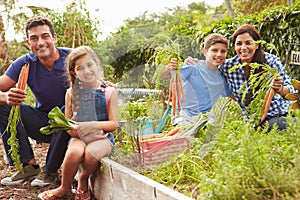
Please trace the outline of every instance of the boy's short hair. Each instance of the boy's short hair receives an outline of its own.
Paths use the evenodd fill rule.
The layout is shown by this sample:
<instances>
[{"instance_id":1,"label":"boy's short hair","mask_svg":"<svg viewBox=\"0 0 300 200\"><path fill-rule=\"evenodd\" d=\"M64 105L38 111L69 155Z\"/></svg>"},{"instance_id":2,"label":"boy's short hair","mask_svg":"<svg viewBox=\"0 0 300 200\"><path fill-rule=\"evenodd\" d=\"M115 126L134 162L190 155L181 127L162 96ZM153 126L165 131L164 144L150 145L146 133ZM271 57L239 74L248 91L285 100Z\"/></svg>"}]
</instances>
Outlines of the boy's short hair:
<instances>
[{"instance_id":1,"label":"boy's short hair","mask_svg":"<svg viewBox=\"0 0 300 200\"><path fill-rule=\"evenodd\" d=\"M208 49L213 45L217 43L220 43L225 44L227 49L228 49L228 42L227 38L223 36L220 34L219 34L214 33L209 35L205 38L204 43L204 48L207 49Z\"/></svg>"},{"instance_id":2,"label":"boy's short hair","mask_svg":"<svg viewBox=\"0 0 300 200\"><path fill-rule=\"evenodd\" d=\"M47 18L45 17L39 16L35 16L37 17L33 17L26 21L25 26L26 37L28 38L28 30L29 30L34 27L39 26L46 25L48 26L52 36L54 36L55 33L52 22Z\"/></svg>"}]
</instances>

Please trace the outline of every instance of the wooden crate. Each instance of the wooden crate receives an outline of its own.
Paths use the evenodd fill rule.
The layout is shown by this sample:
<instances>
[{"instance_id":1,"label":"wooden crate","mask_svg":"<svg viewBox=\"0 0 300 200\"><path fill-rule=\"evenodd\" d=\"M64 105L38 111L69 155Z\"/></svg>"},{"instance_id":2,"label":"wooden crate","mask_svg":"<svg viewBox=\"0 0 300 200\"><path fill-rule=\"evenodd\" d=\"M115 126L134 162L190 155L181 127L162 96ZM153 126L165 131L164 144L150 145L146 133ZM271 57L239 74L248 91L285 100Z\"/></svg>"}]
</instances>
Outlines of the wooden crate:
<instances>
[{"instance_id":1,"label":"wooden crate","mask_svg":"<svg viewBox=\"0 0 300 200\"><path fill-rule=\"evenodd\" d=\"M161 164L169 160L171 157L176 155L186 150L190 150L190 143L193 139L193 137L180 137L182 138L177 138L165 140L164 141L152 142L141 142L140 145L140 152L136 152L139 156L143 166L144 167L146 168L155 166L159 164Z\"/></svg>"}]
</instances>

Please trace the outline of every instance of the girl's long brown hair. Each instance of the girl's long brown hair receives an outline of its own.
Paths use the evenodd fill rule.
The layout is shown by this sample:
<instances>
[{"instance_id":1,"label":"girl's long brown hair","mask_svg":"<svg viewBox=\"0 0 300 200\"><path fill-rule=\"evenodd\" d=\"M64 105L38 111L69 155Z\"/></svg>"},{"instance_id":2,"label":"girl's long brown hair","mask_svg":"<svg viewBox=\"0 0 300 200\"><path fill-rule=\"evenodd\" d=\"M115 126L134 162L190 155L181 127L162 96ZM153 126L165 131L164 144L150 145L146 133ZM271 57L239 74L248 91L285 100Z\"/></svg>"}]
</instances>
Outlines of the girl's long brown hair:
<instances>
[{"instance_id":1,"label":"girl's long brown hair","mask_svg":"<svg viewBox=\"0 0 300 200\"><path fill-rule=\"evenodd\" d=\"M72 97L71 101L72 105L72 112L78 112L79 108L79 91L81 88L81 82L76 78L75 67L76 63L79 59L83 57L88 56L93 60L94 60L97 66L99 66L100 62L96 54L90 47L86 46L81 46L72 50L66 59L66 67L68 74L69 81L72 88ZM101 74L102 72L100 68L100 70L100 76L102 76Z\"/></svg>"}]
</instances>

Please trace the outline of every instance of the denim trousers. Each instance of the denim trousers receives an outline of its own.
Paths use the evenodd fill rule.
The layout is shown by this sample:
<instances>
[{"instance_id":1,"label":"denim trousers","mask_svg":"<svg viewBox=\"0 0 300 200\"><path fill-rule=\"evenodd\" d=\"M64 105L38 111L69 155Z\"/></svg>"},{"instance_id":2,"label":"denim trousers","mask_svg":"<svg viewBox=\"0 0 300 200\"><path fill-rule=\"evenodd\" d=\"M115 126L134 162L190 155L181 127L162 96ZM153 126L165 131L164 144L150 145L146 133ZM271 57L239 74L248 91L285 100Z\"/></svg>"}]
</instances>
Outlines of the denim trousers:
<instances>
[{"instance_id":1,"label":"denim trousers","mask_svg":"<svg viewBox=\"0 0 300 200\"><path fill-rule=\"evenodd\" d=\"M20 105L21 122L17 126L17 137L19 144L19 152L21 160L21 163L25 163L34 158L34 153L32 148L28 137L34 139L39 142L50 143L47 153L46 158L46 171L51 173L55 173L60 167L63 161L67 147L70 136L66 131L59 131L54 133L50 135L45 135L39 132L40 128L48 125L49 118L47 113L25 104ZM10 146L6 143L10 136L10 133L6 131L8 120L9 113L12 106L6 105L0 105L0 129L4 146L8 160L10 165L14 165L13 164L11 157L9 154Z\"/></svg>"}]
</instances>

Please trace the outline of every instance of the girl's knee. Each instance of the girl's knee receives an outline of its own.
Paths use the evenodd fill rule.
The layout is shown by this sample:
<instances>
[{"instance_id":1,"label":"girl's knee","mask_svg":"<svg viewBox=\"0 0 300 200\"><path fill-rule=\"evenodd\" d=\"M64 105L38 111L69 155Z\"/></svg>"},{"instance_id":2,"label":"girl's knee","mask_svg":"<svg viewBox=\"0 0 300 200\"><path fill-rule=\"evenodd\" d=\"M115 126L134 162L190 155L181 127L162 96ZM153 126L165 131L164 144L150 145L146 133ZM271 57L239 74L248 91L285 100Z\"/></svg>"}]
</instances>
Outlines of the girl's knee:
<instances>
[{"instance_id":1,"label":"girl's knee","mask_svg":"<svg viewBox=\"0 0 300 200\"><path fill-rule=\"evenodd\" d=\"M70 147L68 147L66 154L66 156L65 157L69 159L72 159L79 158L83 157L84 153L84 148L81 148L74 146Z\"/></svg>"}]
</instances>

